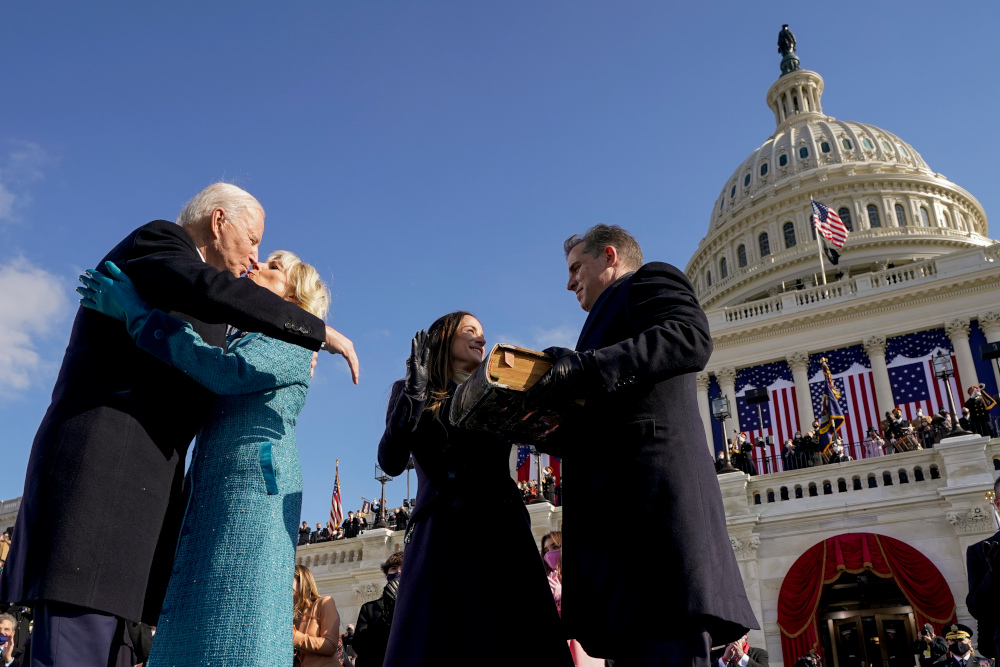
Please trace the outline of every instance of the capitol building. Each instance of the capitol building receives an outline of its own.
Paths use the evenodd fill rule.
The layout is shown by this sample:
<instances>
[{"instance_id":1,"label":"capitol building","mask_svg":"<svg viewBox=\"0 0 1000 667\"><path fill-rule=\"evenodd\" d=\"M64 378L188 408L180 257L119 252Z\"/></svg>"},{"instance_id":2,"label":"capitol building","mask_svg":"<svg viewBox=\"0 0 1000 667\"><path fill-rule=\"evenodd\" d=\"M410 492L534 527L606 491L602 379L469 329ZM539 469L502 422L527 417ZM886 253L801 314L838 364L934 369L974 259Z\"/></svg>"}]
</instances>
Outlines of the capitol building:
<instances>
[{"instance_id":1,"label":"capitol building","mask_svg":"<svg viewBox=\"0 0 1000 667\"><path fill-rule=\"evenodd\" d=\"M817 650L829 667L866 664L915 665L909 647L923 623L976 625L967 610L966 547L997 531L992 509L984 495L1000 473L1000 439L969 435L945 439L930 448L870 458L860 443L869 427L879 428L885 413L898 406L909 419L947 406L949 387L959 410L969 387L981 384L996 397L1000 376L996 363L981 359L981 347L1000 340L1000 244L990 239L986 213L974 195L934 170L908 142L885 129L827 115L823 106L824 81L819 73L802 68L794 52L786 54L764 99L774 116L773 132L724 180L708 215L706 233L685 269L709 318L716 351L697 381L701 418L716 455L735 431L768 441L753 450L757 475L738 472L719 475L731 542L761 630L750 633L750 645L768 649L771 664L791 666L798 656ZM378 565L393 552L403 549L403 533L371 528L357 538L299 546L296 560L312 569L322 594L334 596L344 624L354 623L362 603L380 597L385 581ZM826 359L846 413L841 435L855 461L785 471L780 457L783 442L808 429L819 414L820 359ZM812 199L836 211L850 233L835 265L826 257L823 269L812 222ZM561 526L562 509L543 502L527 506L536 539ZM594 538L620 541L621 549L653 548L658 538L640 526L623 526L613 534ZM935 377L931 360L941 353L951 358L956 376L944 382ZM712 415L712 399L727 397L732 412L723 424ZM5 502L0 519L12 522L17 500ZM747 401L750 389L768 398L760 404ZM853 115L858 108L830 110Z\"/></svg>"}]
</instances>

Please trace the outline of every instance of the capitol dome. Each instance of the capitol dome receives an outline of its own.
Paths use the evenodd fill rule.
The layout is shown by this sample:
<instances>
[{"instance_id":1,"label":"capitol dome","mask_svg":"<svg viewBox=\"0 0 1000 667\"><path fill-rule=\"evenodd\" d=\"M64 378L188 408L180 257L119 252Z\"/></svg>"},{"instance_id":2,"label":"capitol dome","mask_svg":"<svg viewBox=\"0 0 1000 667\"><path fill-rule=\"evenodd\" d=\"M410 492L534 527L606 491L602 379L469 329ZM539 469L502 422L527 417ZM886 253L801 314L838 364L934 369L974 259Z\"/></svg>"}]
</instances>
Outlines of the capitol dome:
<instances>
[{"instance_id":1,"label":"capitol dome","mask_svg":"<svg viewBox=\"0 0 1000 667\"><path fill-rule=\"evenodd\" d=\"M782 61L782 74L767 92L766 100L777 124L774 134L744 160L725 183L711 211L709 230L685 269L706 309L741 304L821 282L817 245L811 223L811 197L837 211L850 231L838 265L825 264L827 281L930 258L959 249L989 245L986 216L981 204L969 193L932 169L912 146L888 131L860 122L838 120L822 112L823 79L817 72L799 69L797 57Z\"/></svg>"}]
</instances>

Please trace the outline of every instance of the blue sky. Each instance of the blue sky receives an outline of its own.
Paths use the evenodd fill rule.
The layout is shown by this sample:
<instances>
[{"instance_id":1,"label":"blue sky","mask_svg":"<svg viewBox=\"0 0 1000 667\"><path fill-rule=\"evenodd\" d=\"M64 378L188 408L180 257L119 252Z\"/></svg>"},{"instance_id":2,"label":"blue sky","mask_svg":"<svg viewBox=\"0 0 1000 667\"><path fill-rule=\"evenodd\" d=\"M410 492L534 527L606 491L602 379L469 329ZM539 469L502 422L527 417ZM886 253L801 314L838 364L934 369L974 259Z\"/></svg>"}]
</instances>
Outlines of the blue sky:
<instances>
[{"instance_id":1,"label":"blue sky","mask_svg":"<svg viewBox=\"0 0 1000 667\"><path fill-rule=\"evenodd\" d=\"M731 172L775 127L763 96L779 73L775 39L782 22L794 29L802 66L825 77L824 112L882 127L910 142L932 167L977 196L990 216L997 210L998 152L996 72L1000 59L994 28L1000 13L992 3L738 3L580 2L356 3L338 2L0 3L0 275L6 291L0 295L0 499L20 496L31 439L46 408L75 308L74 279L135 227L155 218L174 219L185 201L213 180L236 182L256 195L268 211L263 250L295 250L330 279L334 298L330 322L355 341L362 363L361 386L353 387L342 361L324 355L297 430L304 473L303 518L313 523L325 518L338 457L346 510L377 494L374 465L389 386L402 374L411 335L445 312L463 307L480 315L490 344L500 339L535 347L573 343L585 316L565 287L561 240L598 222L619 223L638 236L647 258L685 265L706 230L711 208ZM399 505L406 491L402 478L388 486L389 504Z\"/></svg>"}]
</instances>

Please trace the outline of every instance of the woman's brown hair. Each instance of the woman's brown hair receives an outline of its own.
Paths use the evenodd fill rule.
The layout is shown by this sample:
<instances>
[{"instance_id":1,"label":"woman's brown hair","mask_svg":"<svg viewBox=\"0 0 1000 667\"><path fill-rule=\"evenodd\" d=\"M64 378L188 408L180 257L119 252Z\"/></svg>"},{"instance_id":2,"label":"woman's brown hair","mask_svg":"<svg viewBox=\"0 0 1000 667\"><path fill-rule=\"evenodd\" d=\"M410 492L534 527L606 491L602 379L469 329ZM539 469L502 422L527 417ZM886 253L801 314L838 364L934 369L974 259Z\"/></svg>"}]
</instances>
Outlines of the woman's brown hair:
<instances>
[{"instance_id":1,"label":"woman's brown hair","mask_svg":"<svg viewBox=\"0 0 1000 667\"><path fill-rule=\"evenodd\" d=\"M427 345L429 350L428 373L429 400L425 409L430 412L440 421L440 407L450 394L450 386L454 369L452 364L451 353L451 347L462 320L466 315L473 316L467 311L455 311L437 319L428 330L427 339Z\"/></svg>"},{"instance_id":2,"label":"woman's brown hair","mask_svg":"<svg viewBox=\"0 0 1000 667\"><path fill-rule=\"evenodd\" d=\"M315 603L320 597L314 578L310 571L307 567L300 565L296 565L294 577L296 583L297 593L297 598L294 608L294 621L296 624L303 618L311 616L311 611Z\"/></svg>"}]
</instances>

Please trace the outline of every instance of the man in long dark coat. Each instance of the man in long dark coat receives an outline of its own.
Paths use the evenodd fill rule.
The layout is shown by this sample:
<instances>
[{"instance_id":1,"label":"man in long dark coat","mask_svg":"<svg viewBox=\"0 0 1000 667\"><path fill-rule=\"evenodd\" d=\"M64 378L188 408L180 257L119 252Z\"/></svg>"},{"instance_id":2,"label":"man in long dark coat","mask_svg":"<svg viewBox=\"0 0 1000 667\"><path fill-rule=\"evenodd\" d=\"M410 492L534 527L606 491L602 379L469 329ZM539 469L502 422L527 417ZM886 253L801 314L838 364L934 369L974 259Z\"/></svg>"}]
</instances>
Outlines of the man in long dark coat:
<instances>
[{"instance_id":1,"label":"man in long dark coat","mask_svg":"<svg viewBox=\"0 0 1000 667\"><path fill-rule=\"evenodd\" d=\"M979 651L986 656L995 659L1000 658L1000 530L991 537L971 545L967 549L967 568L969 592L965 601L970 613L978 622L976 638ZM1000 512L1000 478L994 484L995 497L993 501L994 510Z\"/></svg>"},{"instance_id":2,"label":"man in long dark coat","mask_svg":"<svg viewBox=\"0 0 1000 667\"><path fill-rule=\"evenodd\" d=\"M565 242L570 277L568 285L588 315L575 351L557 348L549 350L561 358L528 394L528 401L557 407L583 397L587 407L566 420L541 447L561 457L570 487L564 498L562 615L570 636L579 640L589 655L614 658L616 667L635 665L708 666L710 646L733 642L758 625L748 600L729 539L720 490L707 447L696 398L695 373L705 368L713 348L707 320L685 275L673 266L656 262L643 265L639 244L622 228L599 225ZM636 552L604 540L591 540L593 525L611 525L617 521L615 499L621 480L627 480L639 524L658 540L654 570L637 575Z\"/></svg>"},{"instance_id":3,"label":"man in long dark coat","mask_svg":"<svg viewBox=\"0 0 1000 667\"><path fill-rule=\"evenodd\" d=\"M33 442L11 554L0 579L0 600L29 604L35 608L31 658L44 665L104 666L129 642L124 638L128 621L156 625L172 566L173 556L184 509L183 476L187 448L211 410L213 395L179 372L138 349L122 323L89 309L79 308L51 401ZM207 343L222 346L226 340L226 323L316 350L325 345L329 351L344 354L356 375L357 362L351 342L304 309L238 276L255 264L264 225L264 211L256 199L238 187L217 182L189 201L176 222L154 221L131 232L97 266L104 272L104 261L113 261L128 275L148 304L187 320Z\"/></svg>"}]
</instances>

